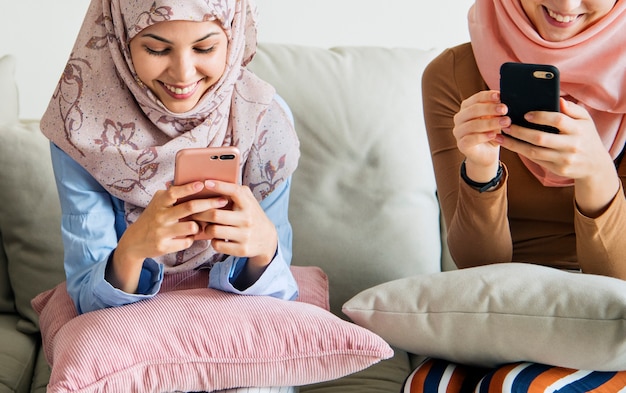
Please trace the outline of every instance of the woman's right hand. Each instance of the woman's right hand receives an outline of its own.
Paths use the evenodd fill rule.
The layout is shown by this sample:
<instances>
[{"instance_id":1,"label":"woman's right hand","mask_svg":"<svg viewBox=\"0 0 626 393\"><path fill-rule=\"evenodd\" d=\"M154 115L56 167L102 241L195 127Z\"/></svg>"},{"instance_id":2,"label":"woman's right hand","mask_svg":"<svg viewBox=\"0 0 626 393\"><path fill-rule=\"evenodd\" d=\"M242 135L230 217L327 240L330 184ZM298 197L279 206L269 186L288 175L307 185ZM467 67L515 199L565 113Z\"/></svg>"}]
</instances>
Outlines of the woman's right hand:
<instances>
[{"instance_id":1,"label":"woman's right hand","mask_svg":"<svg viewBox=\"0 0 626 393\"><path fill-rule=\"evenodd\" d=\"M477 92L462 102L459 112L454 117L454 126L453 133L457 141L458 150L466 157L466 173L469 178L477 182L488 182L496 175L499 165L500 146L495 140L496 136L501 133L501 129L510 126L511 122L510 118L506 116L507 110L506 106L500 102L500 92L492 90Z\"/></svg>"},{"instance_id":2,"label":"woman's right hand","mask_svg":"<svg viewBox=\"0 0 626 393\"><path fill-rule=\"evenodd\" d=\"M176 205L178 199L192 195L202 190L204 185L201 181L178 186L172 186L165 190L157 191L148 205L135 222L128 226L118 243L111 261L107 267L106 278L113 286L129 293L136 292L143 263L146 258L152 258L183 250L190 247L200 227L194 220L182 220L191 215L211 209L221 208L227 204L226 198L213 198L192 200Z\"/></svg>"}]
</instances>

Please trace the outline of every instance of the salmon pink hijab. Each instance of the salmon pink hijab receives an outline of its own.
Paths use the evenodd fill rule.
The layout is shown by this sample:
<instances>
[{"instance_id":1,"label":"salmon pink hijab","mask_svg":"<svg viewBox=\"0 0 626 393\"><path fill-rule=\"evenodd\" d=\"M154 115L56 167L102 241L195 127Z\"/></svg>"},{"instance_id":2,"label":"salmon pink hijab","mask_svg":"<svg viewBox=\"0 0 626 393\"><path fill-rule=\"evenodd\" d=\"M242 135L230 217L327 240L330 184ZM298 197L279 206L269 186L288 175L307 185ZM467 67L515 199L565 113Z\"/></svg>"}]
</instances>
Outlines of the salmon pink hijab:
<instances>
[{"instance_id":1,"label":"salmon pink hijab","mask_svg":"<svg viewBox=\"0 0 626 393\"><path fill-rule=\"evenodd\" d=\"M609 14L576 36L561 42L552 42L542 39L524 12L519 0L477 0L469 12L469 29L473 48L478 67L484 80L491 89L499 90L499 66L508 61L557 65L561 74L561 96L568 96L589 111L606 148L615 159L623 149L626 141L626 29L626 1L618 0ZM521 157L528 169L546 186L565 186L573 184L572 180L557 176L531 161Z\"/></svg>"},{"instance_id":2,"label":"salmon pink hijab","mask_svg":"<svg viewBox=\"0 0 626 393\"><path fill-rule=\"evenodd\" d=\"M275 89L244 68L256 52L256 10L252 0L92 0L63 74L41 122L42 131L46 136L87 170L108 192L125 202L127 223L134 222L157 190L165 189L173 180L174 156L181 148L231 145L238 146L242 154L242 183L250 186L257 200L263 199L290 176L296 167L299 156L298 141L290 121L274 100ZM186 113L173 113L166 109L151 91L138 81L128 49L129 41L141 30L154 24L173 20L200 21L214 20L220 23L229 39L225 73L192 110ZM210 265L224 257L215 253L208 241L196 241L190 249L158 258L168 271L189 270L205 264Z\"/></svg>"}]
</instances>

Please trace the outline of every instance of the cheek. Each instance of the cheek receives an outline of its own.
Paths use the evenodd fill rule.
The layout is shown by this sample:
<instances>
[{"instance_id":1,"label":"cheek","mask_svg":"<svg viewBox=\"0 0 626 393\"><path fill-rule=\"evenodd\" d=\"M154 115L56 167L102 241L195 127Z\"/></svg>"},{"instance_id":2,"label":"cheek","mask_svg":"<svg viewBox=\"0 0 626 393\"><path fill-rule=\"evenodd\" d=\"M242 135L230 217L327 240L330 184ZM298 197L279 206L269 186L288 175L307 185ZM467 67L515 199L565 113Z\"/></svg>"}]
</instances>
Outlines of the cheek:
<instances>
[{"instance_id":1,"label":"cheek","mask_svg":"<svg viewBox=\"0 0 626 393\"><path fill-rule=\"evenodd\" d=\"M151 78L152 71L155 67L152 66L150 56L143 49L135 47L131 42L130 49L130 58L138 78L145 83L154 78Z\"/></svg>"},{"instance_id":2,"label":"cheek","mask_svg":"<svg viewBox=\"0 0 626 393\"><path fill-rule=\"evenodd\" d=\"M226 68L227 57L226 53L221 54L212 57L210 61L204 64L204 74L209 76L213 79L219 79L223 74Z\"/></svg>"},{"instance_id":3,"label":"cheek","mask_svg":"<svg viewBox=\"0 0 626 393\"><path fill-rule=\"evenodd\" d=\"M137 74L137 76L143 83L148 84L158 76L159 66L158 62L155 62L153 56L145 55L147 56L139 55L132 58L133 65Z\"/></svg>"}]
</instances>

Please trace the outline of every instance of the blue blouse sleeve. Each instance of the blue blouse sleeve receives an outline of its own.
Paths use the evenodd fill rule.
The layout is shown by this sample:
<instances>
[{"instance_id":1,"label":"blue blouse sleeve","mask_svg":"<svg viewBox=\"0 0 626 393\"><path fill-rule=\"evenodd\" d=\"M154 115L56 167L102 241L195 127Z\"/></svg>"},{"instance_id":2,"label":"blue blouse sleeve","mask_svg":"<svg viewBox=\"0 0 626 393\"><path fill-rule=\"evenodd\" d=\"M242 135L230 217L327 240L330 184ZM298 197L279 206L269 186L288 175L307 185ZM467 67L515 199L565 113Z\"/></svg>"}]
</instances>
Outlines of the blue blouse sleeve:
<instances>
[{"instance_id":1,"label":"blue blouse sleeve","mask_svg":"<svg viewBox=\"0 0 626 393\"><path fill-rule=\"evenodd\" d=\"M64 262L68 292L74 302L79 313L110 307L119 306L151 297L158 292L163 276L163 266L150 259L144 262L137 294L129 294L114 287L105 280L105 271L109 260L125 227L123 202L113 197L80 165L52 143L51 148L52 162L61 205L62 217L61 227L65 253Z\"/></svg>"}]
</instances>

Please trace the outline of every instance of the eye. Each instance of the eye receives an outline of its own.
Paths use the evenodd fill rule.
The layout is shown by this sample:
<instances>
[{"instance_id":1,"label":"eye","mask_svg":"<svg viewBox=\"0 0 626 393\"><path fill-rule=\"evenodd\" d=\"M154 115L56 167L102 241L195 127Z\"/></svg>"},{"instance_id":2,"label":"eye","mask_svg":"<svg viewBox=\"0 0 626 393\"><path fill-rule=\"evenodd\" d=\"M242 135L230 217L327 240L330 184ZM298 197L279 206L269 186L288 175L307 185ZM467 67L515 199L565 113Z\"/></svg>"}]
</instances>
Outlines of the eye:
<instances>
[{"instance_id":1,"label":"eye","mask_svg":"<svg viewBox=\"0 0 626 393\"><path fill-rule=\"evenodd\" d=\"M160 50L156 50L151 48L147 46L144 46L145 51L149 54L151 55L158 56L162 56L167 55L170 51L168 48Z\"/></svg>"},{"instance_id":2,"label":"eye","mask_svg":"<svg viewBox=\"0 0 626 393\"><path fill-rule=\"evenodd\" d=\"M195 51L200 54L207 54L212 52L215 50L215 46L212 46L208 48L194 48L194 52Z\"/></svg>"}]
</instances>

